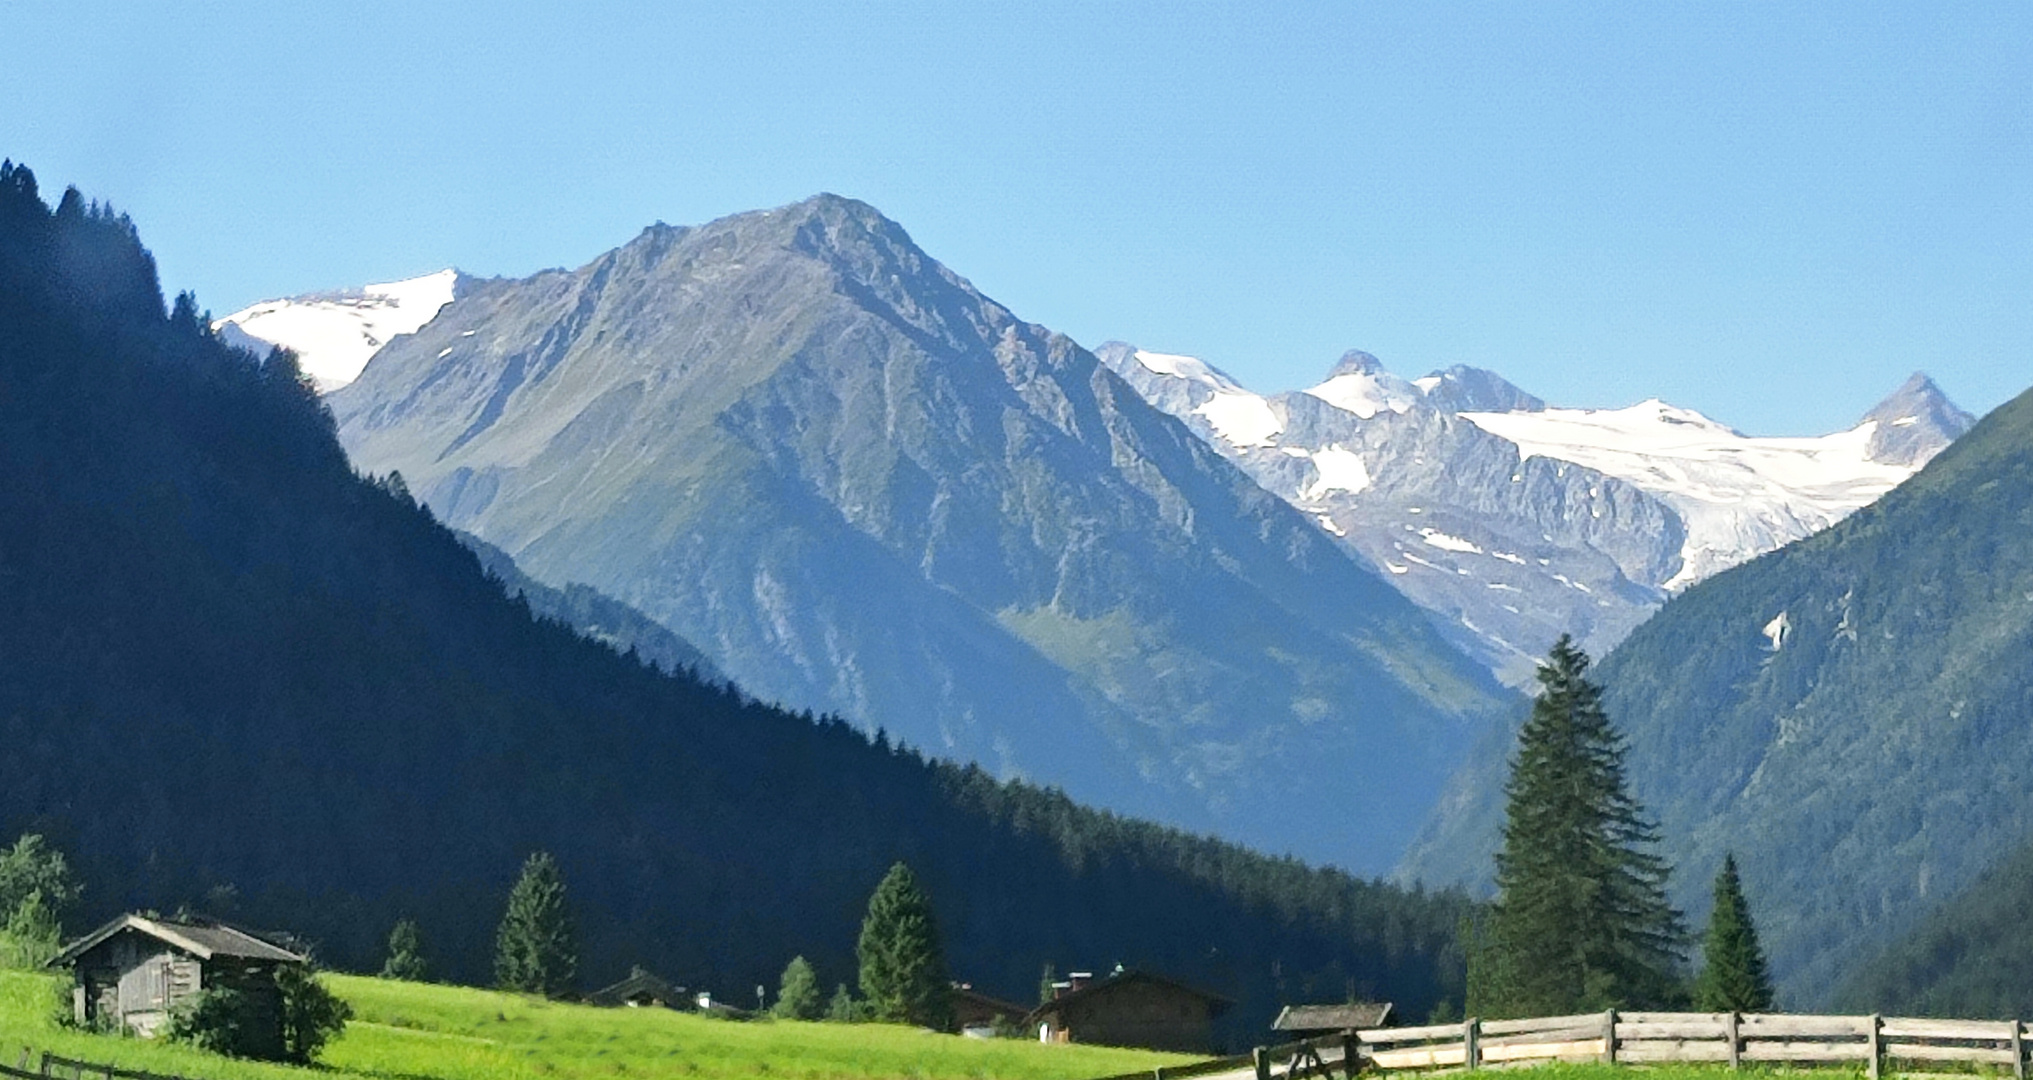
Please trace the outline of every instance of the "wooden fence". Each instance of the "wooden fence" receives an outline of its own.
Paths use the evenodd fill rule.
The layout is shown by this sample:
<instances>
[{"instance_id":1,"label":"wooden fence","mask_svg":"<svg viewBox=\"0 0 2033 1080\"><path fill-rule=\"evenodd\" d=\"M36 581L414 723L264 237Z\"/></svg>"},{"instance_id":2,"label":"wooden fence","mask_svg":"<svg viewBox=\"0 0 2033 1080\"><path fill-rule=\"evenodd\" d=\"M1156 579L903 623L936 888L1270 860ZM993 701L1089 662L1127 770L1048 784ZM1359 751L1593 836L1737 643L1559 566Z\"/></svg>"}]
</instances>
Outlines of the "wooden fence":
<instances>
[{"instance_id":1,"label":"wooden fence","mask_svg":"<svg viewBox=\"0 0 2033 1080\"><path fill-rule=\"evenodd\" d=\"M65 1058L45 1052L41 1053L33 1070L29 1067L34 1051L24 1048L17 1065L9 1066L0 1062L0 1077L8 1077L17 1080L184 1080L180 1077L120 1068L110 1064L93 1063Z\"/></svg>"},{"instance_id":2,"label":"wooden fence","mask_svg":"<svg viewBox=\"0 0 2033 1080\"><path fill-rule=\"evenodd\" d=\"M1108 1078L1112 1080L1304 1080L1309 1077L1353 1076L1359 1071L1447 1071L1524 1066L1552 1061L1622 1063L1699 1062L1740 1068L1745 1064L1855 1064L1875 1080L1900 1065L1955 1063L1993 1067L2017 1080L2027 1080L2027 1049L2033 1030L2019 1021L1974 1021L1861 1016L1710 1013L1612 1012L1543 1018L1362 1030L1277 1046L1259 1047L1251 1054Z\"/></svg>"}]
</instances>

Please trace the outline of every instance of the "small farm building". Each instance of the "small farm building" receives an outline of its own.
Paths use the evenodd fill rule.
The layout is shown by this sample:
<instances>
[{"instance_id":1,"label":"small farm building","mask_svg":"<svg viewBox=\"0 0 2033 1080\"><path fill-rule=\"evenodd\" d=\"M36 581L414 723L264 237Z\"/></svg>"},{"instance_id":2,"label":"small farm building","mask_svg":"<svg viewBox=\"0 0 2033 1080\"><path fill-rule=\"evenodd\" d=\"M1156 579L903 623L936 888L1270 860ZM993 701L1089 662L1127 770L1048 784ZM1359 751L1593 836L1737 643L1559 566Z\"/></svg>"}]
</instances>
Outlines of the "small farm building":
<instances>
[{"instance_id":1,"label":"small farm building","mask_svg":"<svg viewBox=\"0 0 2033 1080\"><path fill-rule=\"evenodd\" d=\"M675 986L640 967L635 967L629 976L617 983L588 995L585 1000L590 1004L614 1007L650 1007L685 1008L691 1004L684 987Z\"/></svg>"},{"instance_id":2,"label":"small farm building","mask_svg":"<svg viewBox=\"0 0 2033 1080\"><path fill-rule=\"evenodd\" d=\"M963 1034L981 1037L993 1036L998 1020L1012 1027L1022 1027L1028 1011L1027 1007L992 997L975 990L969 983L953 983L950 1002L956 1028Z\"/></svg>"},{"instance_id":3,"label":"small farm building","mask_svg":"<svg viewBox=\"0 0 2033 1080\"><path fill-rule=\"evenodd\" d=\"M177 1004L207 988L230 987L244 994L265 1038L271 1027L278 1056L282 1041L281 995L275 977L279 965L304 964L307 958L243 930L210 920L167 920L131 914L121 916L65 947L49 964L74 969L73 1012L78 1023L110 1025L149 1038L157 1033Z\"/></svg>"},{"instance_id":4,"label":"small farm building","mask_svg":"<svg viewBox=\"0 0 2033 1080\"><path fill-rule=\"evenodd\" d=\"M1273 1030L1302 1039L1384 1027L1389 1023L1392 1003L1359 1003L1286 1006L1272 1023Z\"/></svg>"},{"instance_id":5,"label":"small farm building","mask_svg":"<svg viewBox=\"0 0 2033 1080\"><path fill-rule=\"evenodd\" d=\"M1033 1010L1026 1019L1042 1042L1095 1044L1187 1053L1209 1053L1213 1048L1212 1021L1232 1006L1232 1000L1147 971L1119 971L1100 981L1078 973L1064 984L1055 984L1056 997Z\"/></svg>"}]
</instances>

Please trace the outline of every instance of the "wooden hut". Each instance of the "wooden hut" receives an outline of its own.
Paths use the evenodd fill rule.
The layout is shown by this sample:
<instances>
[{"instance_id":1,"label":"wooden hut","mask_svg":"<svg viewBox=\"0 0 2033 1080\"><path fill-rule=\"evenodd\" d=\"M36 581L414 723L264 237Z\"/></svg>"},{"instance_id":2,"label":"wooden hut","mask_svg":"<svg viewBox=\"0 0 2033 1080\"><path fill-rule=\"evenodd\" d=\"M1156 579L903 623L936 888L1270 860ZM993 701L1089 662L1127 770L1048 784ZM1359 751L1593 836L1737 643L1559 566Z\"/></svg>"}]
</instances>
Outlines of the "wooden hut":
<instances>
[{"instance_id":1,"label":"wooden hut","mask_svg":"<svg viewBox=\"0 0 2033 1080\"><path fill-rule=\"evenodd\" d=\"M691 1004L684 987L676 986L638 966L633 968L629 976L617 983L588 995L585 1000L589 1004L613 1007L659 1007L681 1009Z\"/></svg>"},{"instance_id":2,"label":"wooden hut","mask_svg":"<svg viewBox=\"0 0 2033 1080\"><path fill-rule=\"evenodd\" d=\"M971 984L956 982L951 987L950 1002L956 1029L963 1034L976 1037L988 1037L995 1034L998 1021L1011 1027L1021 1028L1028 1013L1027 1007L999 999L975 990Z\"/></svg>"},{"instance_id":3,"label":"wooden hut","mask_svg":"<svg viewBox=\"0 0 2033 1080\"><path fill-rule=\"evenodd\" d=\"M110 1026L150 1038L159 1031L176 1005L205 989L228 986L245 994L263 1042L272 1034L278 1057L282 1042L281 1000L275 976L279 965L304 964L307 958L243 930L210 920L171 920L127 914L113 920L67 946L49 964L74 969L73 1014L79 1024Z\"/></svg>"},{"instance_id":4,"label":"wooden hut","mask_svg":"<svg viewBox=\"0 0 2033 1080\"><path fill-rule=\"evenodd\" d=\"M1213 1051L1212 1021L1234 1004L1227 998L1151 972L1119 970L1105 979L1093 980L1077 974L1066 984L1054 984L1059 995L1030 1012L1027 1021L1042 1042L1097 1044L1199 1054Z\"/></svg>"}]
</instances>

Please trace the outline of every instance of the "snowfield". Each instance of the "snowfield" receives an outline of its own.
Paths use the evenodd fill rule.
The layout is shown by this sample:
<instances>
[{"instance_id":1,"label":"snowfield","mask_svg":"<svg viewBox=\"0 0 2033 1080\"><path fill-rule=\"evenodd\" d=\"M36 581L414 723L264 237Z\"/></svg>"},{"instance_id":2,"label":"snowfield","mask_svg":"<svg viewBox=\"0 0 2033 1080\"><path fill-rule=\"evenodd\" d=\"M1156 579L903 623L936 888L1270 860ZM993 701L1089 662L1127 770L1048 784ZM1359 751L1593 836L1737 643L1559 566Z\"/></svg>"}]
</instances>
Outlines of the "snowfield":
<instances>
[{"instance_id":1,"label":"snowfield","mask_svg":"<svg viewBox=\"0 0 2033 1080\"><path fill-rule=\"evenodd\" d=\"M1518 445L1522 454L1575 463L1624 480L1655 494L1679 512L1688 529L1681 570L1663 585L1675 591L1745 560L1821 530L1875 500L1910 476L1917 469L1870 460L1869 447L1878 422L1869 420L1851 430L1814 438L1748 437L1701 414L1653 400L1617 410L1546 409L1538 412L1462 413L1460 417Z\"/></svg>"},{"instance_id":2,"label":"snowfield","mask_svg":"<svg viewBox=\"0 0 2033 1080\"><path fill-rule=\"evenodd\" d=\"M453 300L458 273L448 268L430 275L394 282L370 284L359 289L259 302L213 323L215 331L230 324L254 339L296 351L303 371L310 376L322 394L354 381L374 354L393 337L418 331Z\"/></svg>"}]
</instances>

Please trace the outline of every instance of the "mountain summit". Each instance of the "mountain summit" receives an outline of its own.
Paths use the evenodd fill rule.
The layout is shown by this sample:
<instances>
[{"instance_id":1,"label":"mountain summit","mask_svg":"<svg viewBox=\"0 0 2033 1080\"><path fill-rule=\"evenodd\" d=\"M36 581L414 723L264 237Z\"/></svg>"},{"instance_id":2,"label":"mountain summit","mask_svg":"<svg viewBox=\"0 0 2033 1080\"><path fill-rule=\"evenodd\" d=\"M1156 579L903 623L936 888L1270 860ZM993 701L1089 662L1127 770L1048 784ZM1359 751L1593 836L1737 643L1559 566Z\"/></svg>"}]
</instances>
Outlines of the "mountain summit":
<instances>
[{"instance_id":1,"label":"mountain summit","mask_svg":"<svg viewBox=\"0 0 2033 1080\"><path fill-rule=\"evenodd\" d=\"M1972 426L1976 418L1954 405L1927 374L1915 372L1904 384L1864 416L1863 423L1875 425L1867 448L1871 460L1889 464L1917 467L1933 457Z\"/></svg>"},{"instance_id":2,"label":"mountain summit","mask_svg":"<svg viewBox=\"0 0 2033 1080\"><path fill-rule=\"evenodd\" d=\"M1370 870L1387 866L1457 760L1464 739L1503 707L1507 694L1433 630L1422 612L1335 547L1331 538L1139 396L1071 339L1016 317L918 248L901 227L857 200L827 195L694 227L655 226L578 270L472 283L424 327L383 347L354 383L327 398L355 464L374 473L397 470L445 521L502 548L539 580L584 582L653 616L702 648L745 691L802 709L836 713L930 750L1053 783L1099 803ZM1391 777L1348 812L1345 783L1354 774Z\"/></svg>"}]
</instances>

